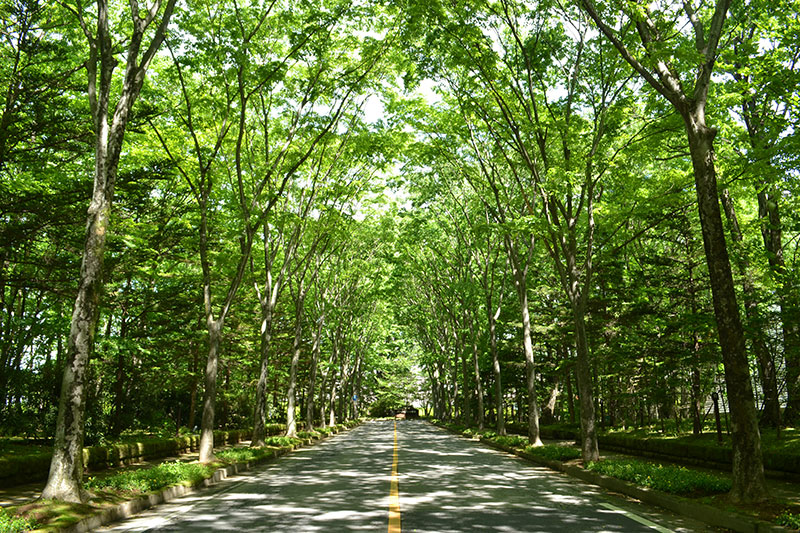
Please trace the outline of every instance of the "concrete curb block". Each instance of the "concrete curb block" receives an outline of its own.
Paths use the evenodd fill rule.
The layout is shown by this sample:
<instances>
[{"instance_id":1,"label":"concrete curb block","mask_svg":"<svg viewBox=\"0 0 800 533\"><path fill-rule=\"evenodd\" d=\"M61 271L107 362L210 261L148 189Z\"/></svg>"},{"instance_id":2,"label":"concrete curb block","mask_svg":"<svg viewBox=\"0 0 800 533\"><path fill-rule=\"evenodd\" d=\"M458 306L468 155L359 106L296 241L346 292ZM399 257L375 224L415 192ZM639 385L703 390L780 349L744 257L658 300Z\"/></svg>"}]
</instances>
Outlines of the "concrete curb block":
<instances>
[{"instance_id":1,"label":"concrete curb block","mask_svg":"<svg viewBox=\"0 0 800 533\"><path fill-rule=\"evenodd\" d=\"M279 448L274 454L255 461L234 464L219 468L209 477L192 484L170 486L158 492L145 495L104 510L97 514L83 519L68 527L54 530L46 530L50 533L85 533L108 524L128 518L142 511L150 508L199 491L206 487L210 487L231 476L248 471L255 467L275 460L299 448L320 442L330 437L357 427L345 428L341 431L334 430L327 437L303 439L302 443L290 448Z\"/></svg>"},{"instance_id":2,"label":"concrete curb block","mask_svg":"<svg viewBox=\"0 0 800 533\"><path fill-rule=\"evenodd\" d=\"M543 459L526 452L505 446L481 437L479 442L492 448L512 454L530 462L559 471L588 483L596 485L611 491L621 493L649 504L658 506L709 525L742 533L785 532L794 530L743 515L727 512L714 507L652 489L641 487L626 481L589 471L577 466L567 465L560 461Z\"/></svg>"}]
</instances>

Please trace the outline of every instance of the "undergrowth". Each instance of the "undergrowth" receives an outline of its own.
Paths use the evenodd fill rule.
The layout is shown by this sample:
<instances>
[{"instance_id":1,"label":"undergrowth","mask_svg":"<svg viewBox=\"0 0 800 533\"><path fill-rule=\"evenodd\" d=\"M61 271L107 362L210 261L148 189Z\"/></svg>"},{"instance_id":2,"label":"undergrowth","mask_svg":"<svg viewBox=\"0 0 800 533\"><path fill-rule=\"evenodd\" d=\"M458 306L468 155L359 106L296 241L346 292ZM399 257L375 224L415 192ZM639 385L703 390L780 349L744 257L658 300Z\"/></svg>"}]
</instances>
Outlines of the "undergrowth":
<instances>
[{"instance_id":1,"label":"undergrowth","mask_svg":"<svg viewBox=\"0 0 800 533\"><path fill-rule=\"evenodd\" d=\"M728 492L731 488L731 481L726 478L677 466L655 464L634 460L607 460L605 461L588 463L588 470L635 483L639 485L670 493L686 495L708 494Z\"/></svg>"},{"instance_id":2,"label":"undergrowth","mask_svg":"<svg viewBox=\"0 0 800 533\"><path fill-rule=\"evenodd\" d=\"M36 529L37 525L36 521L34 520L19 516L8 514L4 509L0 508L0 533L19 533L31 530Z\"/></svg>"},{"instance_id":3,"label":"undergrowth","mask_svg":"<svg viewBox=\"0 0 800 533\"><path fill-rule=\"evenodd\" d=\"M784 511L776 518L775 523L787 527L795 529L800 529L800 514L792 513L788 511Z\"/></svg>"},{"instance_id":4,"label":"undergrowth","mask_svg":"<svg viewBox=\"0 0 800 533\"><path fill-rule=\"evenodd\" d=\"M580 458L581 454L580 450L569 446L553 445L546 445L537 447L529 446L525 446L525 452L547 460L564 461Z\"/></svg>"},{"instance_id":5,"label":"undergrowth","mask_svg":"<svg viewBox=\"0 0 800 533\"><path fill-rule=\"evenodd\" d=\"M92 477L85 483L86 489L114 489L119 491L142 492L149 492L182 482L194 483L210 476L214 472L215 466L195 463L176 462L166 462L150 468L133 470L101 478Z\"/></svg>"}]
</instances>

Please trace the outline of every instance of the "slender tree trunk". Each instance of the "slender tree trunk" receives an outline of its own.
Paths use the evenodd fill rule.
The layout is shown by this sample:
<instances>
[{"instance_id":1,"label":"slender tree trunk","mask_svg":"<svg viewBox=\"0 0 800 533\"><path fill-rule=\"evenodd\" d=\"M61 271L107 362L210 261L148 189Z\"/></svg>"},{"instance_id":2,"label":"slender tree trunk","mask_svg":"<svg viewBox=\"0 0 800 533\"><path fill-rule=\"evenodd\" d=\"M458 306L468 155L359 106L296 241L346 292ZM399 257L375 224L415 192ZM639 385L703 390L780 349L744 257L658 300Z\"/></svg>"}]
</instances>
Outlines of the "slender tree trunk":
<instances>
[{"instance_id":1,"label":"slender tree trunk","mask_svg":"<svg viewBox=\"0 0 800 533\"><path fill-rule=\"evenodd\" d=\"M553 386L548 397L548 400L544 406L543 410L542 419L545 424L550 424L555 423L555 412L558 398L561 392L561 384L558 374L554 378Z\"/></svg>"},{"instance_id":2,"label":"slender tree trunk","mask_svg":"<svg viewBox=\"0 0 800 533\"><path fill-rule=\"evenodd\" d=\"M292 356L290 368L289 383L287 393L287 425L286 436L292 437L296 437L297 433L296 408L296 399L297 377L301 351L303 316L303 309L305 293L302 280L298 289L298 293L295 308L295 332L292 351Z\"/></svg>"},{"instance_id":3,"label":"slender tree trunk","mask_svg":"<svg viewBox=\"0 0 800 533\"><path fill-rule=\"evenodd\" d=\"M570 424L574 424L575 420L574 392L572 385L572 374L571 365L565 368L567 396L567 402L568 412ZM563 346L563 353L565 357L568 351L566 346Z\"/></svg>"},{"instance_id":4,"label":"slender tree trunk","mask_svg":"<svg viewBox=\"0 0 800 533\"><path fill-rule=\"evenodd\" d=\"M525 285L519 284L522 290L518 290L521 308L523 323L523 345L526 361L526 389L528 397L528 434L529 442L534 446L540 446L543 444L540 437L539 420L539 412L536 385L536 374L531 333L530 317L528 305L527 289Z\"/></svg>"},{"instance_id":5,"label":"slender tree trunk","mask_svg":"<svg viewBox=\"0 0 800 533\"><path fill-rule=\"evenodd\" d=\"M477 337L474 331L474 324L470 321L472 332L472 351L474 368L475 388L475 392L477 396L478 424L480 431L484 429L485 422L484 417L484 413L483 390L481 381L478 350Z\"/></svg>"},{"instance_id":6,"label":"slender tree trunk","mask_svg":"<svg viewBox=\"0 0 800 533\"><path fill-rule=\"evenodd\" d=\"M193 343L192 356L193 354L190 370L191 377L190 388L190 402L189 417L187 423L188 429L194 430L197 405L197 391L198 379L197 375L199 354L199 346Z\"/></svg>"},{"instance_id":7,"label":"slender tree trunk","mask_svg":"<svg viewBox=\"0 0 800 533\"><path fill-rule=\"evenodd\" d=\"M306 429L311 432L314 426L313 424L315 407L314 398L316 384L317 366L319 358L322 333L324 318L324 313L319 319L315 333L312 348L312 357L309 380L307 395L306 412Z\"/></svg>"},{"instance_id":8,"label":"slender tree trunk","mask_svg":"<svg viewBox=\"0 0 800 533\"><path fill-rule=\"evenodd\" d=\"M487 306L488 313L490 349L492 357L493 371L495 383L495 402L497 411L496 430L499 435L506 435L505 422L505 411L503 393L501 369L498 355L496 331L496 321L500 308L498 307L498 313L491 312L492 306ZM488 297L489 301L492 298Z\"/></svg>"},{"instance_id":9,"label":"slender tree trunk","mask_svg":"<svg viewBox=\"0 0 800 533\"><path fill-rule=\"evenodd\" d=\"M262 302L262 320L260 336L260 349L261 361L256 391L253 434L251 441L251 447L260 447L265 445L266 431L266 416L267 412L266 405L267 384L269 376L269 355L271 343L271 336L273 311L271 302Z\"/></svg>"},{"instance_id":10,"label":"slender tree trunk","mask_svg":"<svg viewBox=\"0 0 800 533\"><path fill-rule=\"evenodd\" d=\"M760 501L767 497L761 452L761 443L742 326L739 313L721 216L714 163L713 140L717 132L705 126L702 116L686 114L685 117L694 172L703 239L711 286L719 339L722 353L732 425L733 461L733 486L730 497L735 501Z\"/></svg>"},{"instance_id":11,"label":"slender tree trunk","mask_svg":"<svg viewBox=\"0 0 800 533\"><path fill-rule=\"evenodd\" d=\"M592 386L588 357L588 346L585 327L585 311L582 302L577 302L573 307L573 317L575 333L576 353L577 357L576 372L580 406L581 444L583 461L597 461L599 458Z\"/></svg>"},{"instance_id":12,"label":"slender tree trunk","mask_svg":"<svg viewBox=\"0 0 800 533\"><path fill-rule=\"evenodd\" d=\"M215 406L219 360L219 349L223 324L222 320L214 320L209 316L207 323L209 338L209 350L206 365L203 410L201 424L201 434L199 446L199 462L208 463L214 460L213 450L214 446L214 439L213 434L214 428Z\"/></svg>"}]
</instances>

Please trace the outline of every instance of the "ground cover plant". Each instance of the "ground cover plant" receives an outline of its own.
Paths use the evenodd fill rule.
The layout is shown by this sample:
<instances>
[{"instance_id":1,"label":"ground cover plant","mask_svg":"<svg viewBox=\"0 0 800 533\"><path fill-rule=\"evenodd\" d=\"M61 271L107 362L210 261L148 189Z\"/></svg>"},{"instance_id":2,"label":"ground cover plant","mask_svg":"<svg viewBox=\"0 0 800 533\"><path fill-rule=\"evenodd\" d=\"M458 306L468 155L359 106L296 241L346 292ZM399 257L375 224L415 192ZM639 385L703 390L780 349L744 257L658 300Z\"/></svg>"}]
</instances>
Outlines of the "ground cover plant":
<instances>
[{"instance_id":1,"label":"ground cover plant","mask_svg":"<svg viewBox=\"0 0 800 533\"><path fill-rule=\"evenodd\" d=\"M570 446L554 445L547 445L535 447L528 445L523 449L527 453L547 460L566 461L580 458L581 454L579 449Z\"/></svg>"},{"instance_id":2,"label":"ground cover plant","mask_svg":"<svg viewBox=\"0 0 800 533\"><path fill-rule=\"evenodd\" d=\"M35 520L25 517L17 516L7 513L4 509L0 508L0 533L18 533L31 530L36 529L37 525Z\"/></svg>"},{"instance_id":3,"label":"ground cover plant","mask_svg":"<svg viewBox=\"0 0 800 533\"><path fill-rule=\"evenodd\" d=\"M788 511L784 511L777 517L775 521L777 524L795 529L800 529L800 513L793 513Z\"/></svg>"},{"instance_id":4,"label":"ground cover plant","mask_svg":"<svg viewBox=\"0 0 800 533\"><path fill-rule=\"evenodd\" d=\"M197 463L191 463L175 461L166 462L150 468L132 470L109 476L89 478L85 485L88 490L105 489L112 489L123 492L135 492L146 493L180 483L194 483L208 477L214 472L216 465L205 465Z\"/></svg>"},{"instance_id":5,"label":"ground cover plant","mask_svg":"<svg viewBox=\"0 0 800 533\"><path fill-rule=\"evenodd\" d=\"M634 482L638 485L674 494L695 496L700 495L726 492L731 489L731 481L723 477L678 466L664 465L634 460L622 459L618 460L608 460L589 463L586 468L591 471L628 481Z\"/></svg>"}]
</instances>

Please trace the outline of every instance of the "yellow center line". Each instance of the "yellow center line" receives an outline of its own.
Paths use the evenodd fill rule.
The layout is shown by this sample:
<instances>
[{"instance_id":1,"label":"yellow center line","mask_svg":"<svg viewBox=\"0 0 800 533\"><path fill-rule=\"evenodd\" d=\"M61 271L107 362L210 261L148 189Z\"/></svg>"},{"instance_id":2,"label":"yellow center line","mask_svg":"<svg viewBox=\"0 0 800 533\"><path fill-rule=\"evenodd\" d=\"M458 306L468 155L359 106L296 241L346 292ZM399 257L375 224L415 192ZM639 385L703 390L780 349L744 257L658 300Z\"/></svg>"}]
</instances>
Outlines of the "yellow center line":
<instances>
[{"instance_id":1,"label":"yellow center line","mask_svg":"<svg viewBox=\"0 0 800 533\"><path fill-rule=\"evenodd\" d=\"M398 464L398 446L397 423L395 420L394 427L394 445L392 471L391 478L389 504L389 514L388 533L401 533L401 519L399 501L399 487Z\"/></svg>"}]
</instances>

